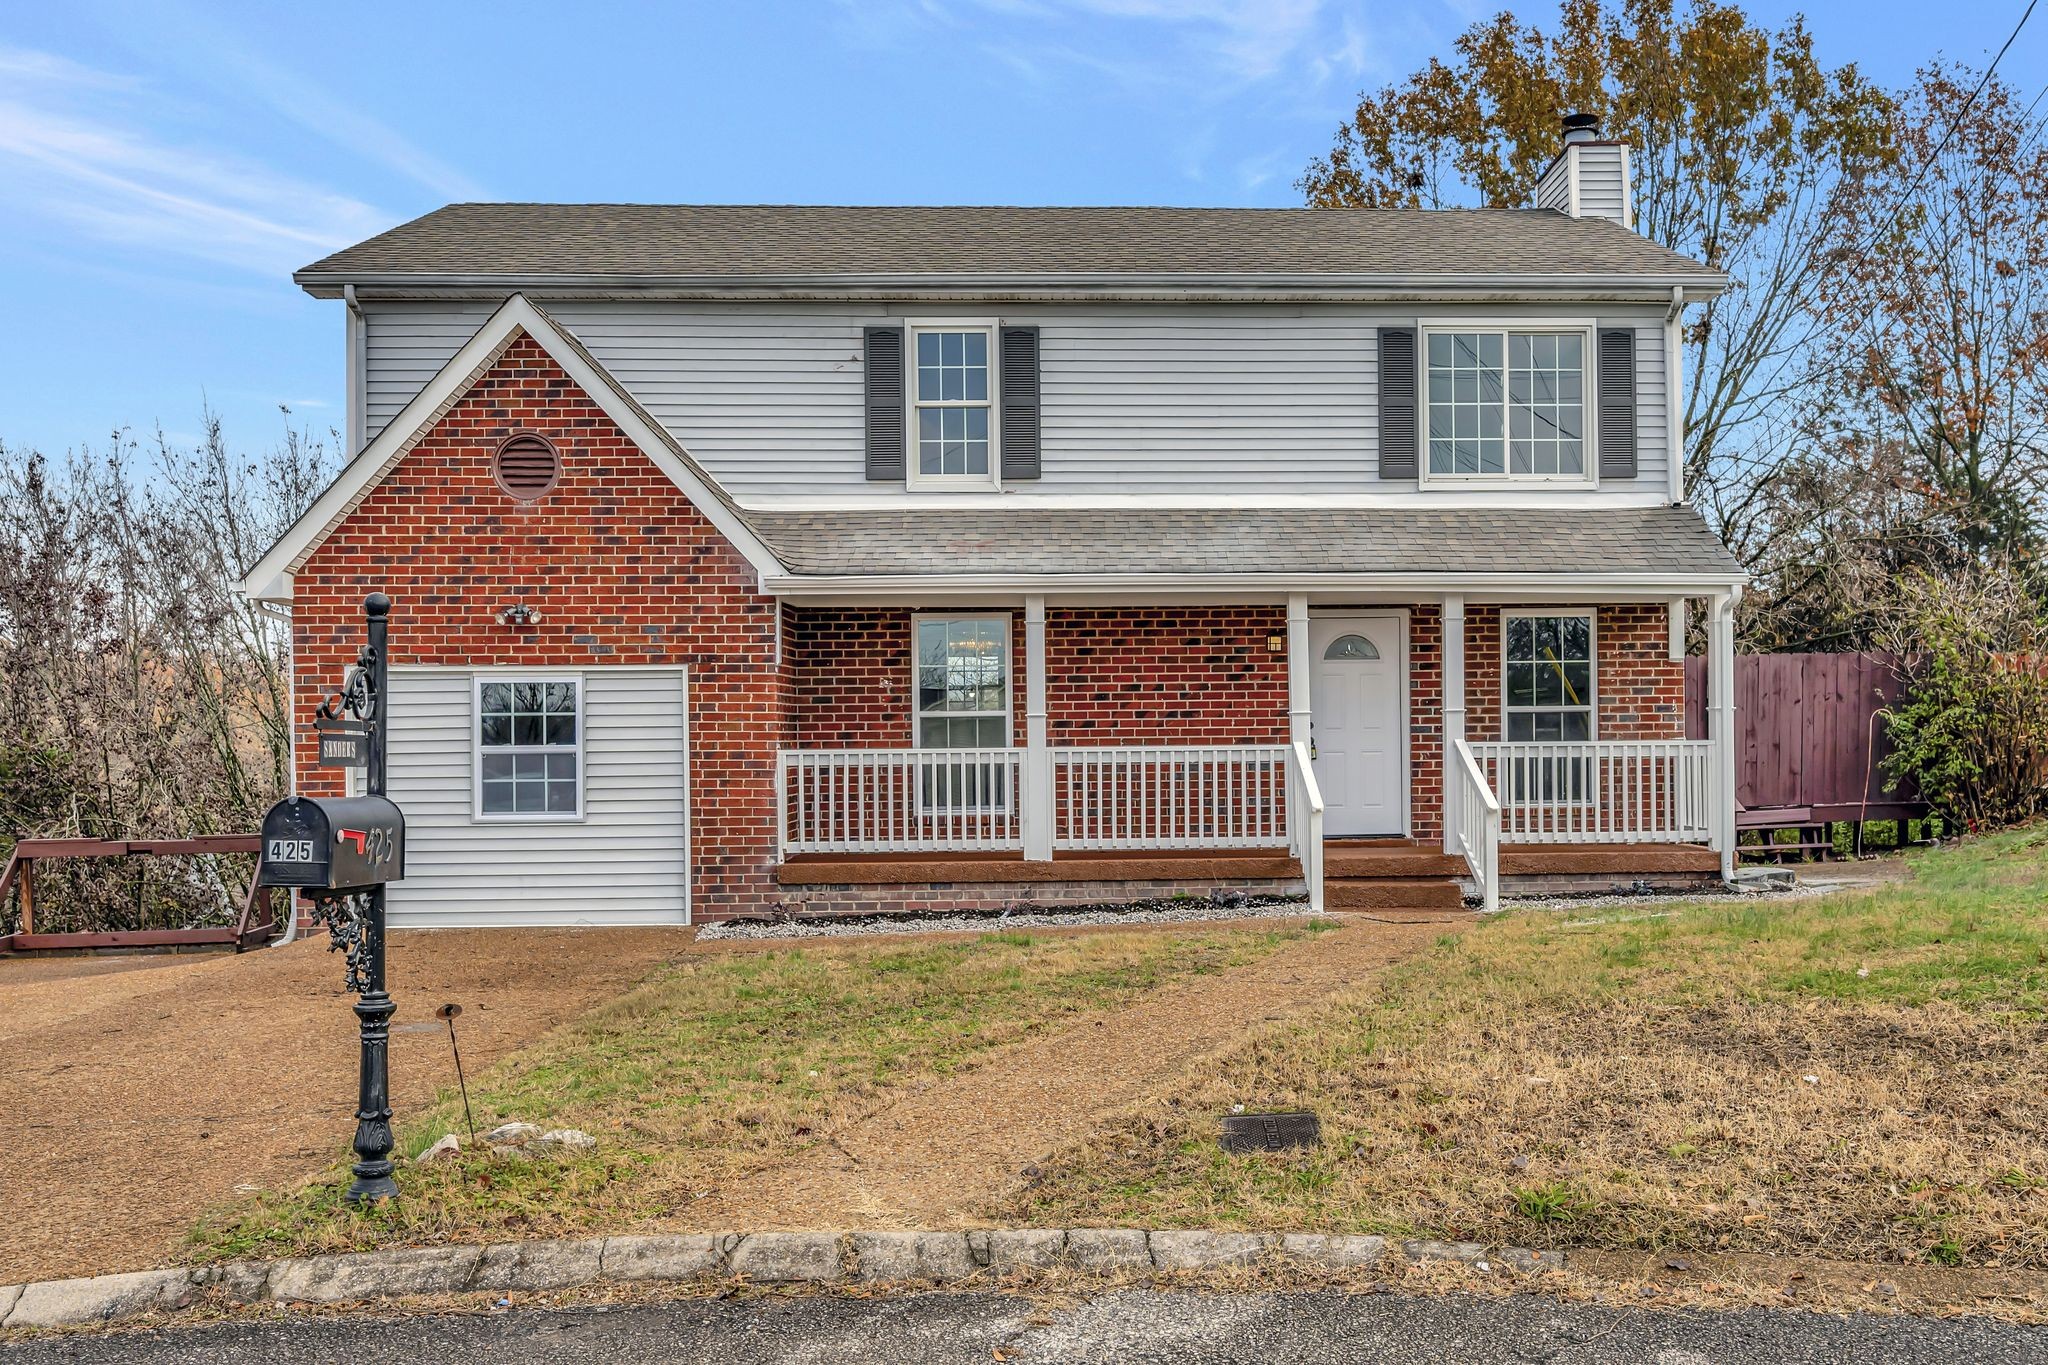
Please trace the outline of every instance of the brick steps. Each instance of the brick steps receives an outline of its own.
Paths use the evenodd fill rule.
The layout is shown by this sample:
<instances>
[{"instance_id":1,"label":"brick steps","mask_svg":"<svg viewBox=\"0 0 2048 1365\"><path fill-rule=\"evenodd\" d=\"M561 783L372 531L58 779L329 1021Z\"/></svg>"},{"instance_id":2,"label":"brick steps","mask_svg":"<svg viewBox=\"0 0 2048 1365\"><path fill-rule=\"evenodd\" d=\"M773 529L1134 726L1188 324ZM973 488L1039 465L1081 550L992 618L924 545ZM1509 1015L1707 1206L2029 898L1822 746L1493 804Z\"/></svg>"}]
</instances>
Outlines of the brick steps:
<instances>
[{"instance_id":1,"label":"brick steps","mask_svg":"<svg viewBox=\"0 0 2048 1365\"><path fill-rule=\"evenodd\" d=\"M1464 907L1463 895L1456 883L1447 878L1376 877L1333 879L1325 878L1325 907L1332 909L1457 909Z\"/></svg>"},{"instance_id":2,"label":"brick steps","mask_svg":"<svg viewBox=\"0 0 2048 1365\"><path fill-rule=\"evenodd\" d=\"M1332 910L1411 911L1425 913L1462 912L1464 907L1463 893L1453 877L1463 870L1463 860L1444 853L1440 846L1406 839L1336 841L1324 845L1325 905Z\"/></svg>"}]
</instances>

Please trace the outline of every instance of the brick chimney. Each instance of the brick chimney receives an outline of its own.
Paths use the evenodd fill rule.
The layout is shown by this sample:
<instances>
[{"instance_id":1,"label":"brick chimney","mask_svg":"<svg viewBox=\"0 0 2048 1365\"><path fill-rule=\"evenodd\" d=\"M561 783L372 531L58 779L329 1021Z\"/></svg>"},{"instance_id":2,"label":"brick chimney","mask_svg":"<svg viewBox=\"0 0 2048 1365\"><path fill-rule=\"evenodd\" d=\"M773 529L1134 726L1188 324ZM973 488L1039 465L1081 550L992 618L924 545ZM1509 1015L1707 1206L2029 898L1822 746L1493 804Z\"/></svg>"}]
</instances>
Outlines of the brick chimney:
<instances>
[{"instance_id":1,"label":"brick chimney","mask_svg":"<svg viewBox=\"0 0 2048 1365\"><path fill-rule=\"evenodd\" d=\"M1634 227L1628 144L1601 138L1597 116L1576 112L1562 118L1562 143L1559 153L1540 177L1536 197L1537 208L1553 209L1574 217L1607 219L1628 228Z\"/></svg>"}]
</instances>

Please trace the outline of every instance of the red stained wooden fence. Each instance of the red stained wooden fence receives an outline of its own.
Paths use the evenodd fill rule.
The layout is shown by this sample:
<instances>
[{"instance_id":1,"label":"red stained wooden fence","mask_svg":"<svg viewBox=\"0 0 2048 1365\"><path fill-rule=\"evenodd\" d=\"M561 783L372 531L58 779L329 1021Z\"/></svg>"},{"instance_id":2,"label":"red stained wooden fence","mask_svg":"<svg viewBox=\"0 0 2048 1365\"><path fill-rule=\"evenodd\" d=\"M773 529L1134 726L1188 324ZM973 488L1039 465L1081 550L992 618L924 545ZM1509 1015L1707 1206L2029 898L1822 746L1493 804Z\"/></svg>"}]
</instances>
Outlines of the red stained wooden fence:
<instances>
[{"instance_id":1,"label":"red stained wooden fence","mask_svg":"<svg viewBox=\"0 0 2048 1365\"><path fill-rule=\"evenodd\" d=\"M1882 760L1892 751L1881 712L1904 695L1895 655L1884 653L1740 655L1735 658L1738 807L1744 811L1807 812L1787 815L1784 824L1817 824L1832 820L1918 818L1926 808L1909 785L1902 790L1885 776ZM1686 721L1688 738L1707 737L1706 659L1694 656L1686 662Z\"/></svg>"}]
</instances>

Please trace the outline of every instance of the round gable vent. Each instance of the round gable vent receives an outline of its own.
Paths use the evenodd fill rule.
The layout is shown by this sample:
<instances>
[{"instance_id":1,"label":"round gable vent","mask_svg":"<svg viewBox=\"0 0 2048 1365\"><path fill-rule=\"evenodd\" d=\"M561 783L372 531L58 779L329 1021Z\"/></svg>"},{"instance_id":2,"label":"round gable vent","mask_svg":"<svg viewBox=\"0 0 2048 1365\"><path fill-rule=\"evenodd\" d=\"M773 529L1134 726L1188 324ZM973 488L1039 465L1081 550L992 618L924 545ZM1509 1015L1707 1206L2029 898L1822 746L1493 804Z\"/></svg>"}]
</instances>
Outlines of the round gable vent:
<instances>
[{"instance_id":1,"label":"round gable vent","mask_svg":"<svg viewBox=\"0 0 2048 1365\"><path fill-rule=\"evenodd\" d=\"M534 501L548 493L557 484L560 474L560 457L552 443L537 434L525 432L509 436L498 448L493 463L493 474L498 485L513 498L523 501Z\"/></svg>"}]
</instances>

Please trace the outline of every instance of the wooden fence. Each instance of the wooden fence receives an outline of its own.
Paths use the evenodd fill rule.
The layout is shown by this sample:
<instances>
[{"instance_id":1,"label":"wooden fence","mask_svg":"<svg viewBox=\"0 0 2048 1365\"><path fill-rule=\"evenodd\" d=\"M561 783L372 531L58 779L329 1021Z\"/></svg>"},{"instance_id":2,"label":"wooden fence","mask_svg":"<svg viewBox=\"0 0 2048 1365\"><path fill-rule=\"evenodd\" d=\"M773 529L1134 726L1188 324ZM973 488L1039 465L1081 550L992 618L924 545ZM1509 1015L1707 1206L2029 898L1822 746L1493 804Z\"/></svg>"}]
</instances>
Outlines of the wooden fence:
<instances>
[{"instance_id":1,"label":"wooden fence","mask_svg":"<svg viewBox=\"0 0 2048 1365\"><path fill-rule=\"evenodd\" d=\"M1920 818L1927 810L1915 791L1888 780L1882 764L1892 748L1881 711L1903 698L1897 655L1882 653L1739 655L1735 660L1737 801L1742 824L1751 827L1818 825L1831 821ZM1686 720L1688 738L1707 737L1706 660L1697 657L1686 660Z\"/></svg>"}]
</instances>

